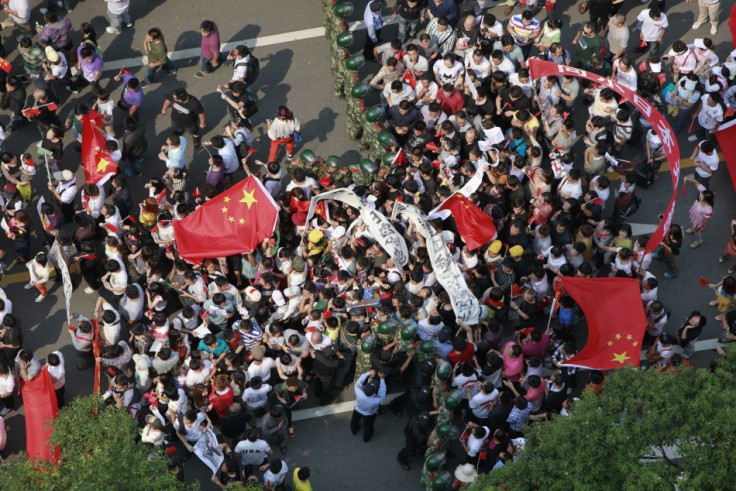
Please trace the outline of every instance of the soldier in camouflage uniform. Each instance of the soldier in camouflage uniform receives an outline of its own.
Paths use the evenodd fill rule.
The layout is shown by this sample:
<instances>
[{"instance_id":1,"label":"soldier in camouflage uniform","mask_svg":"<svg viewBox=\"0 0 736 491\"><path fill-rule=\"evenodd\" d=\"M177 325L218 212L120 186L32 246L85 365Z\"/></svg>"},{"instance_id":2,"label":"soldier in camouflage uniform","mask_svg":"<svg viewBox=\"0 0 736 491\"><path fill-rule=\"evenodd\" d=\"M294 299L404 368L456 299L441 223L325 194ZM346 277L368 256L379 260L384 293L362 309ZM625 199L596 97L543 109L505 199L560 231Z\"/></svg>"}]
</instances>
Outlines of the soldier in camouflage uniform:
<instances>
[{"instance_id":1,"label":"soldier in camouflage uniform","mask_svg":"<svg viewBox=\"0 0 736 491\"><path fill-rule=\"evenodd\" d=\"M370 150L378 140L378 134L382 129L379 124L379 122L383 114L383 110L378 105L370 108L367 108L364 114L362 123L363 127L363 133L361 137L359 146L360 150Z\"/></svg>"},{"instance_id":2,"label":"soldier in camouflage uniform","mask_svg":"<svg viewBox=\"0 0 736 491\"><path fill-rule=\"evenodd\" d=\"M395 338L395 334L397 330L398 324L390 319L381 323L376 326L372 326L372 332L378 344L381 348L393 343Z\"/></svg>"},{"instance_id":3,"label":"soldier in camouflage uniform","mask_svg":"<svg viewBox=\"0 0 736 491\"><path fill-rule=\"evenodd\" d=\"M348 134L351 139L358 139L362 135L363 129L362 118L363 120L363 109L364 99L370 90L369 84L365 84L359 83L354 77L350 91L350 97L347 98L347 118L346 129Z\"/></svg>"},{"instance_id":4,"label":"soldier in camouflage uniform","mask_svg":"<svg viewBox=\"0 0 736 491\"><path fill-rule=\"evenodd\" d=\"M458 431L453 425L446 423L438 424L429 436L427 449L424 456L427 460L430 456L438 454L445 456L450 444L458 435Z\"/></svg>"},{"instance_id":5,"label":"soldier in camouflage uniform","mask_svg":"<svg viewBox=\"0 0 736 491\"><path fill-rule=\"evenodd\" d=\"M313 151L305 148L299 155L288 167L288 173L291 175L296 168L300 168L304 170L305 174L310 177L318 179L318 169L322 162L322 159L315 155Z\"/></svg>"},{"instance_id":6,"label":"soldier in camouflage uniform","mask_svg":"<svg viewBox=\"0 0 736 491\"><path fill-rule=\"evenodd\" d=\"M434 341L430 340L420 342L417 354L417 362L420 363L426 360L433 359L435 358L435 346Z\"/></svg>"},{"instance_id":7,"label":"soldier in camouflage uniform","mask_svg":"<svg viewBox=\"0 0 736 491\"><path fill-rule=\"evenodd\" d=\"M337 188L346 186L350 182L351 176L348 168L341 166L339 157L332 155L322 162L318 170L318 175L320 180L326 176L335 184Z\"/></svg>"},{"instance_id":8,"label":"soldier in camouflage uniform","mask_svg":"<svg viewBox=\"0 0 736 491\"><path fill-rule=\"evenodd\" d=\"M354 382L358 380L362 374L371 370L372 366L372 354L376 345L375 338L368 336L361 341L359 349L356 354L356 365Z\"/></svg>"},{"instance_id":9,"label":"soldier in camouflage uniform","mask_svg":"<svg viewBox=\"0 0 736 491\"><path fill-rule=\"evenodd\" d=\"M444 456L437 454L425 460L421 474L421 478L420 483L422 487L428 491L431 491L435 489L434 484L440 477L440 471L445 462Z\"/></svg>"},{"instance_id":10,"label":"soldier in camouflage uniform","mask_svg":"<svg viewBox=\"0 0 736 491\"><path fill-rule=\"evenodd\" d=\"M447 398L450 394L449 384L449 380L452 373L452 367L448 362L442 361L438 365L432 380L432 386L434 397L436 402L436 406L444 405Z\"/></svg>"}]
</instances>

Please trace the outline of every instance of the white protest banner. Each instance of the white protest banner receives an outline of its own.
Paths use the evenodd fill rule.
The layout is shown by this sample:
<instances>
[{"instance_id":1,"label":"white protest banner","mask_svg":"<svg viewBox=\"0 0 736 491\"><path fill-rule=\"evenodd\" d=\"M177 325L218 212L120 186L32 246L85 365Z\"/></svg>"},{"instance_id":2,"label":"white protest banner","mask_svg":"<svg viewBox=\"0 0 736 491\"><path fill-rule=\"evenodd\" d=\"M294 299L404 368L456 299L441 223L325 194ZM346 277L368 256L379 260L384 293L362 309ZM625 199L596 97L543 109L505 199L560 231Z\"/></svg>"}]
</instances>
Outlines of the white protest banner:
<instances>
[{"instance_id":1,"label":"white protest banner","mask_svg":"<svg viewBox=\"0 0 736 491\"><path fill-rule=\"evenodd\" d=\"M224 453L220 448L214 432L211 428L207 428L192 449L199 459L211 470L215 475L224 461Z\"/></svg>"},{"instance_id":2,"label":"white protest banner","mask_svg":"<svg viewBox=\"0 0 736 491\"><path fill-rule=\"evenodd\" d=\"M414 223L417 230L426 240L426 245L432 266L438 282L439 282L449 295L457 321L469 325L477 324L480 311L478 300L469 289L456 262L453 258L441 235L435 232L428 222L423 212L414 206L400 202L395 202L393 211L392 220L400 215Z\"/></svg>"},{"instance_id":3,"label":"white protest banner","mask_svg":"<svg viewBox=\"0 0 736 491\"><path fill-rule=\"evenodd\" d=\"M307 219L308 224L314 214L316 205L321 201L328 200L340 201L358 210L361 218L366 225L370 233L389 255L393 260L397 267L403 268L408 262L408 249L406 243L390 222L386 216L364 204L358 196L350 189L342 188L322 193L312 197Z\"/></svg>"},{"instance_id":4,"label":"white protest banner","mask_svg":"<svg viewBox=\"0 0 736 491\"><path fill-rule=\"evenodd\" d=\"M72 312L71 309L71 301L73 289L73 285L70 276L69 270L60 247L58 241L55 241L52 246L49 254L56 266L57 274L61 274L63 284L63 288L67 318L70 318Z\"/></svg>"}]
</instances>

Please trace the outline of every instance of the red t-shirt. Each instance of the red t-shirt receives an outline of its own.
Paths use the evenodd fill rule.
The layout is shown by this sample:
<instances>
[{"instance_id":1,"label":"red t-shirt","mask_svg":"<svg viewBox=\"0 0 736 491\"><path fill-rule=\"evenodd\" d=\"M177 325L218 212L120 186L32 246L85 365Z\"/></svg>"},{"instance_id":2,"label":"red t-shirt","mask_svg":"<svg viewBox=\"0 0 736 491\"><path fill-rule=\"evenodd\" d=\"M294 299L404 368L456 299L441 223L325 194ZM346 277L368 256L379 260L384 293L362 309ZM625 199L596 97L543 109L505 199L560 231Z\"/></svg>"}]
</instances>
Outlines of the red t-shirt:
<instances>
[{"instance_id":1,"label":"red t-shirt","mask_svg":"<svg viewBox=\"0 0 736 491\"><path fill-rule=\"evenodd\" d=\"M471 342L467 342L462 352L458 352L454 350L448 354L448 359L450 362L455 364L460 363L469 363L472 359L474 355L474 346Z\"/></svg>"}]
</instances>

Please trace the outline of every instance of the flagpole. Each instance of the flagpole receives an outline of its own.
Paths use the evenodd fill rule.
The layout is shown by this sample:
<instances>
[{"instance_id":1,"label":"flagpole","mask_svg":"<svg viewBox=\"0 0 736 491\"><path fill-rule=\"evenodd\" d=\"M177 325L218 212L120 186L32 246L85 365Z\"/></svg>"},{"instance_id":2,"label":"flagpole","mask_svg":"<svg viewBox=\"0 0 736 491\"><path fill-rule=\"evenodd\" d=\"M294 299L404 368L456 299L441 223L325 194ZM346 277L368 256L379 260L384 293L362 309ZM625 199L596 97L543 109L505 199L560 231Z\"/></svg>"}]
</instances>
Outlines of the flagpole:
<instances>
[{"instance_id":1,"label":"flagpole","mask_svg":"<svg viewBox=\"0 0 736 491\"><path fill-rule=\"evenodd\" d=\"M52 185L52 178L50 169L48 161L48 155L44 153L45 166L47 171L47 175L49 184Z\"/></svg>"}]
</instances>

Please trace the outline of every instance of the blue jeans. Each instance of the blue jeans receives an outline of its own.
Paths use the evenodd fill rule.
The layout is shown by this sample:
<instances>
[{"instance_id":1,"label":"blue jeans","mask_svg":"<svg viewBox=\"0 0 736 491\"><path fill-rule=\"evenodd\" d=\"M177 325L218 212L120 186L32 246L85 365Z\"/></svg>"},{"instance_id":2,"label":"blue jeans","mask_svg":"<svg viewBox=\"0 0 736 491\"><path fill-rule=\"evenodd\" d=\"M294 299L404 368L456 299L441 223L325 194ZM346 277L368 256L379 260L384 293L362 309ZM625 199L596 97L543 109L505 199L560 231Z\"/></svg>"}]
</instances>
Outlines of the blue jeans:
<instances>
[{"instance_id":1,"label":"blue jeans","mask_svg":"<svg viewBox=\"0 0 736 491\"><path fill-rule=\"evenodd\" d=\"M111 25L115 30L120 31L122 30L122 24L125 23L126 25L130 23L131 19L128 10L121 14L114 14L108 10L108 15L110 19Z\"/></svg>"},{"instance_id":2,"label":"blue jeans","mask_svg":"<svg viewBox=\"0 0 736 491\"><path fill-rule=\"evenodd\" d=\"M409 20L403 18L398 15L399 25L399 38L404 42L413 37L417 34L419 19Z\"/></svg>"},{"instance_id":3,"label":"blue jeans","mask_svg":"<svg viewBox=\"0 0 736 491\"><path fill-rule=\"evenodd\" d=\"M211 73L214 71L215 67L213 67L212 62L210 59L208 59L201 55L200 57L201 61L201 70L206 73ZM218 53L218 62L222 62L223 58L222 53Z\"/></svg>"},{"instance_id":4,"label":"blue jeans","mask_svg":"<svg viewBox=\"0 0 736 491\"><path fill-rule=\"evenodd\" d=\"M176 69L171 60L167 57L164 63L160 66L153 68L147 66L146 76L144 80L148 83L152 83L154 79L155 74L160 68L170 73L175 71Z\"/></svg>"}]
</instances>

